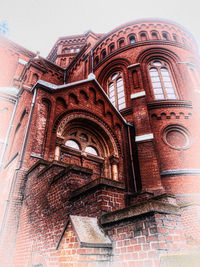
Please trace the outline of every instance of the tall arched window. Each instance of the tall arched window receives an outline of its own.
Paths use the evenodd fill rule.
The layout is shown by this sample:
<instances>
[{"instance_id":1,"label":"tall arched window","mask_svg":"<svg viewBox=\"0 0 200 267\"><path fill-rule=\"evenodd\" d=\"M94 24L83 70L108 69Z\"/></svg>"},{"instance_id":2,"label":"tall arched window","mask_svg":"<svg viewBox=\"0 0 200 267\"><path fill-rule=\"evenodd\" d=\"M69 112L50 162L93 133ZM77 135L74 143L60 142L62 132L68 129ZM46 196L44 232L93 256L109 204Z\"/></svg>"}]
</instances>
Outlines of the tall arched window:
<instances>
[{"instance_id":1,"label":"tall arched window","mask_svg":"<svg viewBox=\"0 0 200 267\"><path fill-rule=\"evenodd\" d=\"M154 95L156 100L169 99L177 99L177 96L175 90L175 86L174 86L172 77L170 73L169 68L166 62L159 60L155 60L149 63L149 70L152 84Z\"/></svg>"},{"instance_id":2,"label":"tall arched window","mask_svg":"<svg viewBox=\"0 0 200 267\"><path fill-rule=\"evenodd\" d=\"M110 76L108 80L108 91L109 97L111 101L111 102L114 106L120 110L126 107L125 100L124 88L122 74L121 72L116 72Z\"/></svg>"}]
</instances>

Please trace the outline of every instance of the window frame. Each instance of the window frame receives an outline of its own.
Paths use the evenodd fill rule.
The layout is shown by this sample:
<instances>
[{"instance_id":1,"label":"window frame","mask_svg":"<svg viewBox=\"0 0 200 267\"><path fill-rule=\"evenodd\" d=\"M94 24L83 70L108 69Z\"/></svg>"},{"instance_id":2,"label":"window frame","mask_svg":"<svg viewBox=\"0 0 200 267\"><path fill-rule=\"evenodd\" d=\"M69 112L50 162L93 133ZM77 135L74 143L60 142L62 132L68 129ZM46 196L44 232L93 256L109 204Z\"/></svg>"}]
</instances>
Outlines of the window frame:
<instances>
[{"instance_id":1,"label":"window frame","mask_svg":"<svg viewBox=\"0 0 200 267\"><path fill-rule=\"evenodd\" d=\"M126 93L125 95L124 80L123 75L121 71L114 71L109 77L107 81L107 93L112 104L119 110L124 110L122 109L126 108ZM118 89L119 87L117 85L117 81L119 81L119 79L122 79L123 87L123 94L124 96L120 97L118 96L122 92L118 93ZM113 84L114 90L114 101L115 102L111 101L110 90L110 85ZM120 103L119 104L119 99L122 99L123 97L124 102ZM120 108L120 105L124 103L125 105L123 108ZM113 76L116 75L116 76L113 80Z\"/></svg>"},{"instance_id":2,"label":"window frame","mask_svg":"<svg viewBox=\"0 0 200 267\"><path fill-rule=\"evenodd\" d=\"M148 72L150 80L151 87L154 97L154 98L156 101L169 100L178 100L179 98L174 79L172 75L171 70L169 64L167 64L167 62L161 59L157 59L155 58L148 63ZM158 75L161 86L163 96L165 96L161 99L156 99L155 89L153 86L152 77L150 71L153 68L157 70ZM174 94L176 98L170 98L169 99L168 94L164 79L163 80L163 75L161 71L163 68L167 69L168 75L170 79L169 81L172 85L173 93ZM156 66L155 67L154 62L160 62L161 64L161 66Z\"/></svg>"}]
</instances>

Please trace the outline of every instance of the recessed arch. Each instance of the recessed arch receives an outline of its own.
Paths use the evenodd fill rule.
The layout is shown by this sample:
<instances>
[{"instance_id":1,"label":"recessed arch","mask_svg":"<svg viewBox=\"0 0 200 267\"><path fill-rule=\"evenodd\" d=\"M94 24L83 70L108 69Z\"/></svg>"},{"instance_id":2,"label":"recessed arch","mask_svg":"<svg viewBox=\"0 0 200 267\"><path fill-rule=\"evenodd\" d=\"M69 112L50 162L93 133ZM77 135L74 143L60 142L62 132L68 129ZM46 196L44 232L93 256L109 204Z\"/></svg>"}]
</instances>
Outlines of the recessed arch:
<instances>
[{"instance_id":1,"label":"recessed arch","mask_svg":"<svg viewBox=\"0 0 200 267\"><path fill-rule=\"evenodd\" d=\"M74 111L64 113L58 118L54 124L54 131L56 132L56 136L62 138L65 133L66 126L70 121L74 120L74 112L76 112L76 120L80 120L89 123L94 129L98 129L100 133L102 133L104 137L105 138L109 140L109 142L110 152L117 156L121 155L120 148L118 141L111 128L101 119L95 115L91 113L84 111L76 110L72 110Z\"/></svg>"},{"instance_id":2,"label":"recessed arch","mask_svg":"<svg viewBox=\"0 0 200 267\"><path fill-rule=\"evenodd\" d=\"M105 88L107 81L108 78L114 70L119 70L123 72L123 73L127 73L127 67L131 64L129 60L125 59L121 59L119 58L112 61L105 65L105 66L97 78L97 79L102 86L104 88Z\"/></svg>"},{"instance_id":3,"label":"recessed arch","mask_svg":"<svg viewBox=\"0 0 200 267\"><path fill-rule=\"evenodd\" d=\"M182 98L181 90L178 89L182 86L181 81L179 78L180 76L180 72L179 65L176 63L182 60L173 52L167 49L158 47L160 48L145 49L139 56L138 55L137 62L141 63L143 75L145 76L145 80L147 91L150 97L151 98L155 99L155 93L152 87L153 87L152 82L151 76L154 76L149 73L149 67L152 62L157 61L162 62L163 66L166 69L162 69L167 73L167 76L170 76L170 79L173 85L175 94L178 99ZM166 82L162 79L161 83L162 83ZM164 74L160 76L166 76ZM175 96L171 98L175 99Z\"/></svg>"},{"instance_id":4,"label":"recessed arch","mask_svg":"<svg viewBox=\"0 0 200 267\"><path fill-rule=\"evenodd\" d=\"M62 151L64 143L67 148L67 154L72 153L73 157L77 157L77 165L84 164L81 159L82 155L86 156L85 160L90 163L89 161L91 160L102 166L101 174L108 178L112 179L113 175L113 165L114 163L117 167L116 162L110 161L110 158L114 156L118 160L121 154L121 150L117 139L112 130L106 123L96 116L88 112L78 110L76 111L73 110L73 112L68 112L64 114L60 120L55 123L56 127L56 140L63 140L61 144L60 142L56 143L56 148L61 145L61 152ZM77 114L74 117L74 111ZM122 170L119 170L121 176ZM116 174L114 179L117 179ZM72 150L70 153L70 148Z\"/></svg>"}]
</instances>

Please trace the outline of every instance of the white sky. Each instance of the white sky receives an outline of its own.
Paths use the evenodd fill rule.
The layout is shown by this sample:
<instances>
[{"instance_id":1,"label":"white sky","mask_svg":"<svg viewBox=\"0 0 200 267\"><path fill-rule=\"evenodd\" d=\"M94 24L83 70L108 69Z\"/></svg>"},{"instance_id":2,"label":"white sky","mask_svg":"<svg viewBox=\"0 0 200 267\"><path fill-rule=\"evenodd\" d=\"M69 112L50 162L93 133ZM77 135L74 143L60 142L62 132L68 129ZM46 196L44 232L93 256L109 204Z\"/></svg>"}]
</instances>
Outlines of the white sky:
<instances>
[{"instance_id":1,"label":"white sky","mask_svg":"<svg viewBox=\"0 0 200 267\"><path fill-rule=\"evenodd\" d=\"M59 36L63 36L83 33L89 29L97 33L106 33L118 26L125 23L136 19L147 18L160 18L169 19L177 22L185 27L192 33L200 48L200 9L198 0L109 0L24 0L0 0L0 20L7 20L10 31L9 38L17 43L34 52L39 51L41 56L46 57Z\"/></svg>"}]
</instances>

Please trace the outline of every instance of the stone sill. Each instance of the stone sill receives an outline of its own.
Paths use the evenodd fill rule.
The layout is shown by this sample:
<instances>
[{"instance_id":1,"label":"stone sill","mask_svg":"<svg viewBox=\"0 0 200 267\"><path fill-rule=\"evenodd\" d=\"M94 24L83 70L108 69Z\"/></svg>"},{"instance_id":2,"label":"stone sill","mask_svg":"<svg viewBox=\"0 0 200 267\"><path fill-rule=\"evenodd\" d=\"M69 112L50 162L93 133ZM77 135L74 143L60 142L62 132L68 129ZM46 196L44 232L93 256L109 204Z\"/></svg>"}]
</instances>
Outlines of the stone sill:
<instances>
[{"instance_id":1,"label":"stone sill","mask_svg":"<svg viewBox=\"0 0 200 267\"><path fill-rule=\"evenodd\" d=\"M121 190L125 190L125 188L124 184L118 181L116 181L106 178L101 177L97 179L92 181L85 185L77 189L72 192L71 191L70 199L72 199L79 196L79 195L84 194L92 190L97 187L104 186L106 186L116 188Z\"/></svg>"},{"instance_id":2,"label":"stone sill","mask_svg":"<svg viewBox=\"0 0 200 267\"><path fill-rule=\"evenodd\" d=\"M100 222L102 225L112 223L139 216L144 215L151 213L171 214L180 216L181 215L179 207L176 205L169 204L154 200L149 200L129 207L106 214L101 216Z\"/></svg>"}]
</instances>

